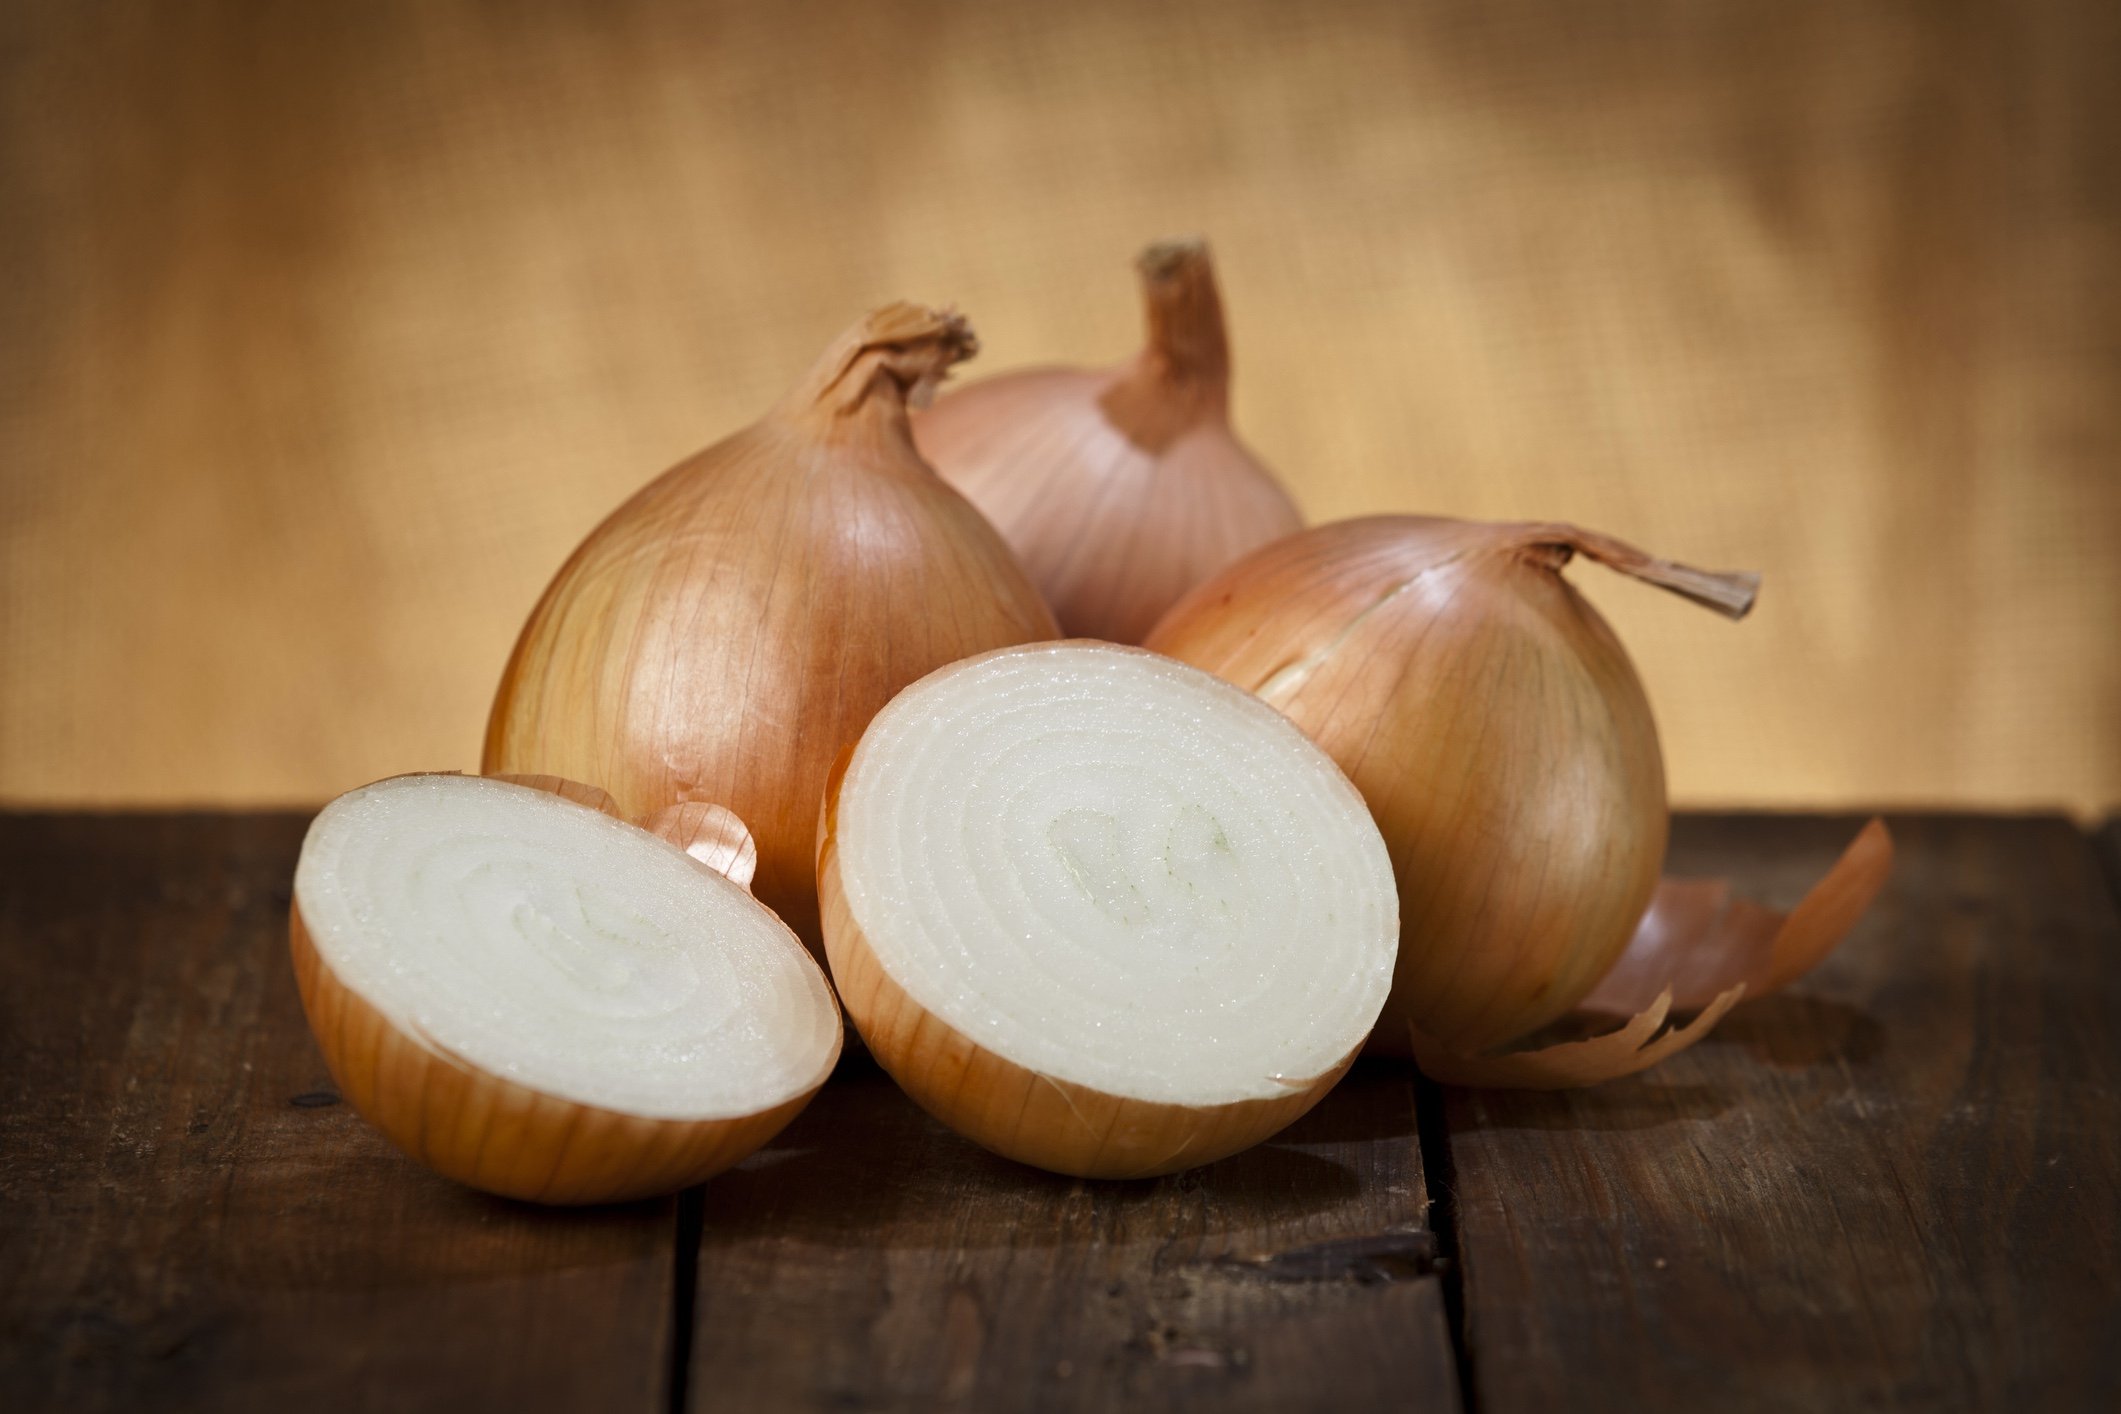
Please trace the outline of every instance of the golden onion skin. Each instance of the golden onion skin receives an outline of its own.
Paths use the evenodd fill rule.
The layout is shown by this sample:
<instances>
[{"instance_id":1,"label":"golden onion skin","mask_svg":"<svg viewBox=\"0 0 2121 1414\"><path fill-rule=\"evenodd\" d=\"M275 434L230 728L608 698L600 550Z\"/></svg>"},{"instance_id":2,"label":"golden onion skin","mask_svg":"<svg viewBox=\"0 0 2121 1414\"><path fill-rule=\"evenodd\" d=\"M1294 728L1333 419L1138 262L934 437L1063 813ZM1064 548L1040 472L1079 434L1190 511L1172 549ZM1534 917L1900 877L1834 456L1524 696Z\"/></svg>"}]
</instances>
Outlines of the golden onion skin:
<instances>
[{"instance_id":1,"label":"golden onion skin","mask_svg":"<svg viewBox=\"0 0 2121 1414\"><path fill-rule=\"evenodd\" d=\"M531 615L502 677L485 736L485 773L550 773L603 786L628 818L647 818L683 800L726 805L750 826L759 850L754 890L816 952L820 945L812 843L826 774L836 756L898 690L937 667L976 652L1057 636L1051 614L999 535L917 455L906 410L976 345L958 316L901 304L876 311L835 343L785 401L759 423L687 460L648 485L599 526L564 565Z\"/></svg>"},{"instance_id":2,"label":"golden onion skin","mask_svg":"<svg viewBox=\"0 0 2121 1414\"><path fill-rule=\"evenodd\" d=\"M1460 1052L1473 1053L1523 1036L1571 1011L1623 952L1656 887L1669 820L1660 748L1644 688L1614 633L1559 572L1573 551L1604 555L1611 542L1563 527L1478 524L1416 517L1378 517L1323 526L1266 547L1195 590L1158 625L1146 644L1255 692L1292 718L1345 770L1366 799L1389 846L1400 895L1402 932L1393 989L1370 1049L1410 1054L1409 1025Z\"/></svg>"}]
</instances>

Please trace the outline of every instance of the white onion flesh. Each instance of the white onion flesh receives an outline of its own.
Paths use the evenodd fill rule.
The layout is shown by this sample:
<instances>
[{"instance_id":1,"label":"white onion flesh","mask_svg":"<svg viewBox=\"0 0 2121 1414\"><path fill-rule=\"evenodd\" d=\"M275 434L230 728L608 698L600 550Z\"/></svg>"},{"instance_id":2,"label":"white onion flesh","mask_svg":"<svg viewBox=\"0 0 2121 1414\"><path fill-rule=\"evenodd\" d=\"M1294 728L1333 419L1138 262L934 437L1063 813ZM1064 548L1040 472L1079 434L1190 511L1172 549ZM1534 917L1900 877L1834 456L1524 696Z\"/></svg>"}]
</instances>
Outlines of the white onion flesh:
<instances>
[{"instance_id":1,"label":"white onion flesh","mask_svg":"<svg viewBox=\"0 0 2121 1414\"><path fill-rule=\"evenodd\" d=\"M1388 995L1396 947L1397 905L1389 857L1362 799L1328 758L1288 721L1250 695L1165 657L1103 644L1062 643L1003 650L939 671L898 695L872 723L849 763L836 808L838 863L849 910L879 965L917 1004L992 1053L1036 1073L1129 1099L1197 1107L1277 1097L1334 1069L1365 1038Z\"/></svg>"},{"instance_id":2,"label":"white onion flesh","mask_svg":"<svg viewBox=\"0 0 2121 1414\"><path fill-rule=\"evenodd\" d=\"M838 1052L838 1014L824 977L791 933L745 890L643 830L536 789L481 778L431 775L395 778L346 794L327 806L311 827L295 877L296 900L313 946L337 979L403 1032L495 1075L575 1103L653 1119L710 1120L751 1115L815 1089Z\"/></svg>"}]
</instances>

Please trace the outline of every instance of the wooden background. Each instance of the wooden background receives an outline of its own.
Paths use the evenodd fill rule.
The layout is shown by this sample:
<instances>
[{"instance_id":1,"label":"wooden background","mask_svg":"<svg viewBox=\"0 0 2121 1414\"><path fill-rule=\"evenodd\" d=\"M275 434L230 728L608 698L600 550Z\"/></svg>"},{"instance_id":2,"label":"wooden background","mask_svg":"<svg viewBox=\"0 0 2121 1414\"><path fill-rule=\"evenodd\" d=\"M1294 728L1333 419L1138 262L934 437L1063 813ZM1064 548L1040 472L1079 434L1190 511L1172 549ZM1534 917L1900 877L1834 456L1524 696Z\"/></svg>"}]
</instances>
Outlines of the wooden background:
<instances>
[{"instance_id":1,"label":"wooden background","mask_svg":"<svg viewBox=\"0 0 2121 1414\"><path fill-rule=\"evenodd\" d=\"M1383 509L1582 520L1674 557L1767 573L1758 614L1738 627L1587 568L1574 572L1635 650L1661 715L1675 796L1691 803L2114 804L2121 775L2121 6L2081 3L1548 2L1041 4L60 4L0 8L0 797L27 802L308 802L393 771L473 764L490 687L541 584L596 518L663 465L746 421L861 309L898 295L961 304L987 342L979 368L1119 356L1137 336L1129 256L1152 236L1205 232L1220 252L1237 349L1237 422L1317 519Z\"/></svg>"}]
</instances>

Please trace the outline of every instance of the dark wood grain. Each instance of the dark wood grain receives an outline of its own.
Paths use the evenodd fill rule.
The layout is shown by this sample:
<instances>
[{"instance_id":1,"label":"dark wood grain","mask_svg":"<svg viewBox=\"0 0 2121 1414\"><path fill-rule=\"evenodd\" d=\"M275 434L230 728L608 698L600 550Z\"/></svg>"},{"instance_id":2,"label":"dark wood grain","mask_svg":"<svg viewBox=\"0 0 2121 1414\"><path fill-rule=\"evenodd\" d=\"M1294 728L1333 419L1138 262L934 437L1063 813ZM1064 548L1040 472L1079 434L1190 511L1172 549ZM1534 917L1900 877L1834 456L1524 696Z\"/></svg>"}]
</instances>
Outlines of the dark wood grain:
<instances>
[{"instance_id":1,"label":"dark wood grain","mask_svg":"<svg viewBox=\"0 0 2121 1414\"><path fill-rule=\"evenodd\" d=\"M3 817L0 832L0 1409L660 1409L682 1353L691 1409L1455 1409L1458 1396L1409 1072L1365 1064L1310 1117L1266 1147L1189 1175L1131 1186L1058 1180L991 1157L940 1130L864 1062L852 1062L782 1140L683 1204L694 1241L675 1251L673 1204L559 1214L480 1198L404 1161L336 1100L302 1023L284 957L286 889L303 822L299 816ZM2115 902L2121 830L2088 838L2063 822L1933 818L1898 821L1903 863L1879 909L1819 975L1734 1015L1717 1037L1645 1077L1572 1096L1446 1092L1431 1116L1428 1178L1453 1192L1471 1406L1495 1414L1527 1409L2111 1408L2121 1396L2118 1216L2121 1212L2121 917ZM1676 867L1736 874L1754 895L1789 903L1846 840L1854 821L1688 818L1677 827Z\"/></svg>"},{"instance_id":2,"label":"dark wood grain","mask_svg":"<svg viewBox=\"0 0 2121 1414\"><path fill-rule=\"evenodd\" d=\"M2093 839L2106 873L2107 882L2118 907L2121 907L2121 815L2106 820L2095 832Z\"/></svg>"},{"instance_id":3,"label":"dark wood grain","mask_svg":"<svg viewBox=\"0 0 2121 1414\"><path fill-rule=\"evenodd\" d=\"M2121 924L2093 850L2067 821L1928 818L1895 821L1901 860L1887 896L1829 964L1785 994L1739 1009L1711 1040L1639 1079L1566 1095L1447 1092L1448 1155L1463 1276L1472 1405L1490 1414L1561 1409L2115 1408L2121 1397ZM1696 817L1678 822L1672 863L1679 872L1736 874L1750 893L1791 904L1853 832L1856 821Z\"/></svg>"},{"instance_id":4,"label":"dark wood grain","mask_svg":"<svg viewBox=\"0 0 2121 1414\"><path fill-rule=\"evenodd\" d=\"M1314 1112L1268 1145L1189 1174L1131 1184L1060 1179L994 1157L941 1129L866 1061L851 1062L779 1142L707 1187L691 1382L697 1409L1014 1410L1445 1410L1458 1408L1416 1127L1411 1073L1362 1065Z\"/></svg>"},{"instance_id":5,"label":"dark wood grain","mask_svg":"<svg viewBox=\"0 0 2121 1414\"><path fill-rule=\"evenodd\" d=\"M662 1409L670 1338L674 1215L671 1203L561 1214L486 1198L431 1176L394 1152L337 1099L301 1017L286 950L287 895L304 816L0 817L0 1408L281 1410Z\"/></svg>"}]
</instances>

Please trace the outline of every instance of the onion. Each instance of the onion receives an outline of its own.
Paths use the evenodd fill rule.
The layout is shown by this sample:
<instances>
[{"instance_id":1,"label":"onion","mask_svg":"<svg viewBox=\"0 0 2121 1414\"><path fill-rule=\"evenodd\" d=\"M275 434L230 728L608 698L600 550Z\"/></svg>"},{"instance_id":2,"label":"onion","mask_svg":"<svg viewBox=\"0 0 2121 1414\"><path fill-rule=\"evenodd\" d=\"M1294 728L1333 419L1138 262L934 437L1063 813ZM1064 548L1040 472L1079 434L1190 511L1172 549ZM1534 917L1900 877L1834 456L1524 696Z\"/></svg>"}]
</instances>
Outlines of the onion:
<instances>
[{"instance_id":1,"label":"onion","mask_svg":"<svg viewBox=\"0 0 2121 1414\"><path fill-rule=\"evenodd\" d=\"M815 949L818 937L812 851L819 799L832 762L895 691L936 667L975 652L1055 636L1054 620L998 535L917 456L907 426L907 410L976 346L970 328L956 315L898 303L873 313L834 344L790 395L762 421L681 464L642 490L594 531L561 570L530 617L501 681L488 726L483 761L487 774L537 772L601 783L630 817L646 817L682 801L717 801L749 823L758 843L756 892Z\"/></svg>"},{"instance_id":2,"label":"onion","mask_svg":"<svg viewBox=\"0 0 2121 1414\"><path fill-rule=\"evenodd\" d=\"M451 1179L501 1195L556 1204L614 1201L676 1191L729 1167L764 1144L799 1112L828 1076L842 1046L838 1011L823 973L792 933L742 887L668 841L614 818L603 792L562 782L520 783L443 774L390 778L338 797L311 824L297 867L289 935L304 1008L334 1079L352 1105L403 1150ZM689 805L671 822L701 842L694 853L745 858L732 816L714 806Z\"/></svg>"},{"instance_id":3,"label":"onion","mask_svg":"<svg viewBox=\"0 0 2121 1414\"><path fill-rule=\"evenodd\" d=\"M1112 370L1045 369L1006 374L951 392L914 421L920 449L1008 538L1068 633L1137 644L1160 615L1187 590L1247 551L1302 528L1300 513L1280 485L1233 435L1227 418L1229 363L1221 306L1207 250L1199 241L1153 245L1140 259L1148 321L1148 346L1131 362Z\"/></svg>"},{"instance_id":4,"label":"onion","mask_svg":"<svg viewBox=\"0 0 2121 1414\"><path fill-rule=\"evenodd\" d=\"M1672 895L1642 925L1657 888L1669 825L1662 762L1649 705L1630 661L1608 625L1559 573L1575 553L1738 618L1752 606L1757 576L1706 573L1655 559L1608 537L1566 526L1382 517L1323 526L1261 550L1194 591L1157 626L1148 644L1254 692L1290 716L1344 768L1367 800L1392 851L1403 913L1394 989L1371 1046L1381 1052L1417 1055L1439 1079L1515 1085L1577 1085L1640 1069L1698 1039L1744 991L1783 985L1833 948L1882 885L1892 854L1882 823L1869 828L1815 895L1789 919L1754 908L1746 927L1724 927ZM1639 1011L1622 1031L1541 1051L1489 1054L1574 1011L1610 973L1622 980L1601 999ZM1684 1006L1705 1008L1689 1027L1660 1036L1684 957ZM1618 969L1634 938L1636 959Z\"/></svg>"},{"instance_id":5,"label":"onion","mask_svg":"<svg viewBox=\"0 0 2121 1414\"><path fill-rule=\"evenodd\" d=\"M1145 1177L1208 1162L1262 1140L1305 1113L1343 1073L1375 1021L1389 988L1397 925L1390 859L1360 797L1327 757L1278 714L1203 673L1142 651L1091 642L1001 650L940 670L905 691L878 715L827 787L818 864L828 959L848 1014L877 1059L930 1114L996 1153L1058 1172L1091 1177Z\"/></svg>"}]
</instances>

